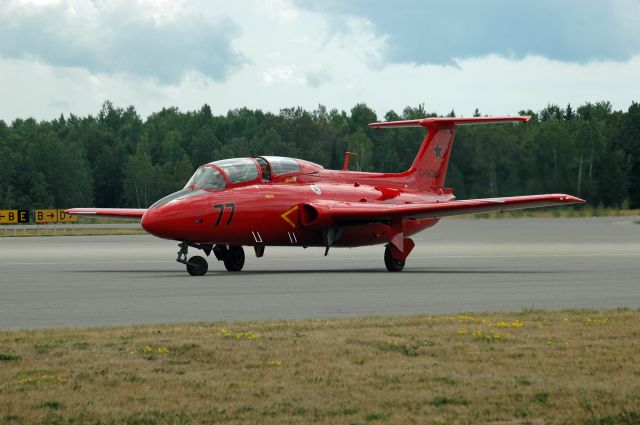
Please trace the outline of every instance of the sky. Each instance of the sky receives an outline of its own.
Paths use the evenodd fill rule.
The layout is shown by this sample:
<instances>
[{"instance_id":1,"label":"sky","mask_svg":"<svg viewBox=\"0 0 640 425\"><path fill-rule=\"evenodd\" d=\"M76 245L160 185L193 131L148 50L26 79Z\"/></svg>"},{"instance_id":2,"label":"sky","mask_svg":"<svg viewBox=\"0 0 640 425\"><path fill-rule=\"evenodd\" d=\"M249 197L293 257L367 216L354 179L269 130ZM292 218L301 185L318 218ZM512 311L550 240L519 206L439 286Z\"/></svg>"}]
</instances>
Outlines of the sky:
<instances>
[{"instance_id":1,"label":"sky","mask_svg":"<svg viewBox=\"0 0 640 425\"><path fill-rule=\"evenodd\" d=\"M321 105L348 111L357 103L366 103L382 118L387 111L425 104L426 111L471 116L477 107L482 114L513 115L523 109L540 110L549 104L576 105L608 99L615 109L626 110L632 101L640 101L640 0L480 0L346 0L171 0L0 0L0 119L9 122L17 118L53 119L61 115L96 115L105 99L123 108L132 104L143 117L173 105L183 111L198 109L206 102L217 115L242 106L277 113L279 109L300 106L311 111Z\"/></svg>"}]
</instances>

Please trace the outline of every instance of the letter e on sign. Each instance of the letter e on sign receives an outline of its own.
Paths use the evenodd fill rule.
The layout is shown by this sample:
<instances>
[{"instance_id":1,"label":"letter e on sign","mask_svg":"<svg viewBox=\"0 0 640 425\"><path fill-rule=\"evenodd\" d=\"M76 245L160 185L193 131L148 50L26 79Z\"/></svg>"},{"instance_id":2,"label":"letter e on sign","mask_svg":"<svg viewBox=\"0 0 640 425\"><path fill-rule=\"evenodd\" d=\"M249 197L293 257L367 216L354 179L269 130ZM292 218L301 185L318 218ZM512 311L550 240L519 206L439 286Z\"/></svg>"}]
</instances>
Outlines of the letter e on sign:
<instances>
[{"instance_id":1,"label":"letter e on sign","mask_svg":"<svg viewBox=\"0 0 640 425\"><path fill-rule=\"evenodd\" d=\"M18 223L28 223L29 221L29 211L27 210L18 210Z\"/></svg>"}]
</instances>

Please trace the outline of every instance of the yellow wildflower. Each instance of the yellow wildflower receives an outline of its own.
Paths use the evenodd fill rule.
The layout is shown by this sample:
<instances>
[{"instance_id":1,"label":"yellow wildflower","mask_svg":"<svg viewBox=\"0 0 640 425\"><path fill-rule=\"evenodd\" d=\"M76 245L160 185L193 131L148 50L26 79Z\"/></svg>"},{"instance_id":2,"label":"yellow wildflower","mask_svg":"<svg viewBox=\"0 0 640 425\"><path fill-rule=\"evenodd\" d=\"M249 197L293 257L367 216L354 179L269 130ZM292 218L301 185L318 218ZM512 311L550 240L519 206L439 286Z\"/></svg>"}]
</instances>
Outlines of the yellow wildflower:
<instances>
[{"instance_id":1,"label":"yellow wildflower","mask_svg":"<svg viewBox=\"0 0 640 425\"><path fill-rule=\"evenodd\" d=\"M607 317L595 318L588 317L583 320L583 323L588 324L603 324L608 323L612 320L611 319Z\"/></svg>"},{"instance_id":2,"label":"yellow wildflower","mask_svg":"<svg viewBox=\"0 0 640 425\"><path fill-rule=\"evenodd\" d=\"M494 324L495 327L502 328L520 328L524 326L524 322L523 322L519 320L514 320L516 321L508 322L504 321L500 321Z\"/></svg>"}]
</instances>

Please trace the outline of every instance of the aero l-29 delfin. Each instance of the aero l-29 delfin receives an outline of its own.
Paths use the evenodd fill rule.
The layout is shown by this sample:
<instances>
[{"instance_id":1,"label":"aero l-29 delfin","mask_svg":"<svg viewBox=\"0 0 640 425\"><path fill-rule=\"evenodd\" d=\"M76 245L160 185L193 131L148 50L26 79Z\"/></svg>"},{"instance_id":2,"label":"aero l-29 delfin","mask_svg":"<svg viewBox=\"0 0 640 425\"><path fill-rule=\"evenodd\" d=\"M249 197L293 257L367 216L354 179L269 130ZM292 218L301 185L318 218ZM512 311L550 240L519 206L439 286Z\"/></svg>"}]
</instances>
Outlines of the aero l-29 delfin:
<instances>
[{"instance_id":1,"label":"aero l-29 delfin","mask_svg":"<svg viewBox=\"0 0 640 425\"><path fill-rule=\"evenodd\" d=\"M424 127L427 133L410 168L402 173L381 173L348 171L348 152L343 170L329 170L318 164L303 160L284 157L268 156L219 160L199 167L183 189L161 199L146 209L78 208L67 210L69 214L82 216L141 219L142 228L157 237L179 241L178 262L185 264L189 275L200 276L208 271L208 262L201 256L188 257L188 247L195 248L222 261L228 271L241 271L245 262L244 246L252 246L257 257L262 257L267 246L325 247L325 256L331 247L350 247L385 244L384 263L390 272L400 272L415 245L411 236L436 224L441 217L466 214L583 203L582 199L567 194L548 194L478 199L457 200L450 188L443 187L453 144L455 128L459 125L507 122L527 122L531 117L474 117L470 118L430 118L368 124L374 128L399 127Z\"/></svg>"}]
</instances>

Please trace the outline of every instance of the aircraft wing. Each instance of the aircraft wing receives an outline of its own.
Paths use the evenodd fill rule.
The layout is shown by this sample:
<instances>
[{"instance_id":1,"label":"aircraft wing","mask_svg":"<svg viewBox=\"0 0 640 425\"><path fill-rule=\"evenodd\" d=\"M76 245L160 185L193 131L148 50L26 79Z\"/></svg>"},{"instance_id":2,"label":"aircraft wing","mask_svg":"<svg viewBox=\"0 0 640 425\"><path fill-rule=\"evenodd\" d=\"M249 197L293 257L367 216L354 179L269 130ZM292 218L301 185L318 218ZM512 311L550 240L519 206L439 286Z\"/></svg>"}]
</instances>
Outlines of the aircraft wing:
<instances>
[{"instance_id":1,"label":"aircraft wing","mask_svg":"<svg viewBox=\"0 0 640 425\"><path fill-rule=\"evenodd\" d=\"M92 217L99 218L124 219L134 219L140 220L147 210L148 209L136 209L114 208L74 208L72 209L65 210L65 213L76 216Z\"/></svg>"},{"instance_id":2,"label":"aircraft wing","mask_svg":"<svg viewBox=\"0 0 640 425\"><path fill-rule=\"evenodd\" d=\"M331 223L343 222L377 222L390 221L396 219L414 219L435 218L467 214L513 210L540 207L564 205L587 202L579 198L564 194L544 194L538 195L460 200L420 204L393 204L351 203L341 202L328 205L308 204L317 210L321 214L329 214Z\"/></svg>"}]
</instances>

